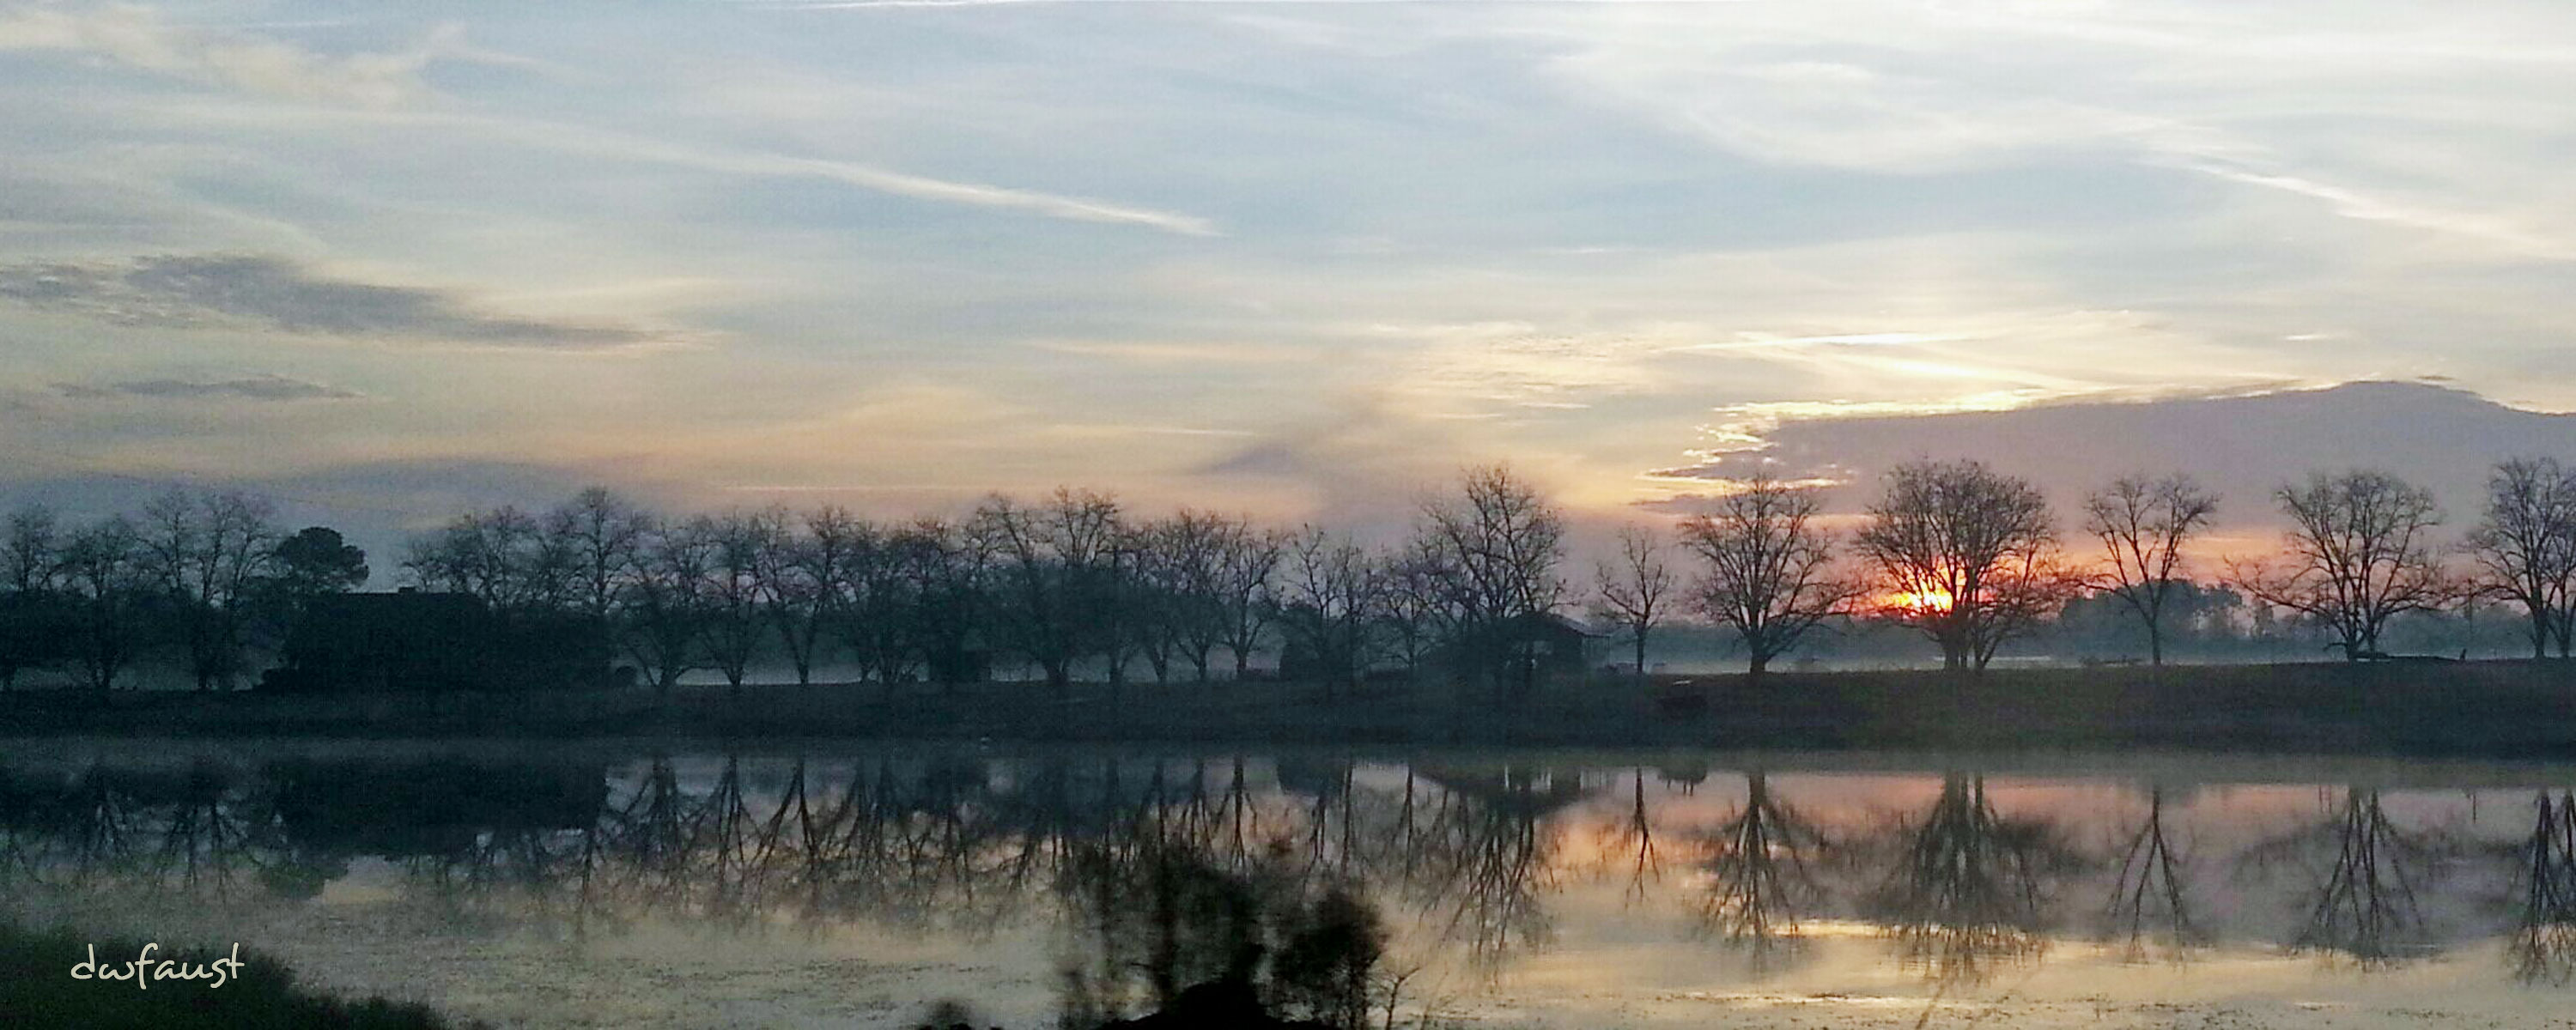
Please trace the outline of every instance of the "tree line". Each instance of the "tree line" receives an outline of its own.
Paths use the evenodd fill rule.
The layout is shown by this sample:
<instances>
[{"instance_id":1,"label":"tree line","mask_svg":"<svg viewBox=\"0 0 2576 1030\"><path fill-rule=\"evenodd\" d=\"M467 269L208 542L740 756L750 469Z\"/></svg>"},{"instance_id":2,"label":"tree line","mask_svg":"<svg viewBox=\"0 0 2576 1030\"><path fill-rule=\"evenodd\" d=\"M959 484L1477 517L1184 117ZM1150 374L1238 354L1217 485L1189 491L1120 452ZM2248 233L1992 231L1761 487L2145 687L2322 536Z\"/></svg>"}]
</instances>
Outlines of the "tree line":
<instances>
[{"instance_id":1,"label":"tree line","mask_svg":"<svg viewBox=\"0 0 2576 1030\"><path fill-rule=\"evenodd\" d=\"M159 651L174 658L202 689L229 688L251 670L248 657L255 647L274 647L309 598L357 588L370 576L364 553L327 527L312 527L290 534L279 529L270 504L246 493L173 491L147 504L138 516L115 515L84 525L67 524L53 509L31 504L9 514L0 542L0 689L10 689L29 670L64 669L94 691L110 691L141 660Z\"/></svg>"},{"instance_id":2,"label":"tree line","mask_svg":"<svg viewBox=\"0 0 2576 1030\"><path fill-rule=\"evenodd\" d=\"M1414 679L1430 671L1501 694L1528 683L1540 645L1535 621L1572 613L1613 629L1641 671L1655 631L1688 618L1728 631L1757 675L1838 621L1877 620L1918 630L1951 669L1983 669L2007 642L2030 634L2075 603L2114 603L2144 631L2151 662L2161 663L2173 613L2216 583L2325 630L2345 659L2384 658L2381 635L2398 616L2499 603L2519 612L2534 657L2576 651L2576 473L2552 458L2522 458L2495 465L2479 520L2455 542L2435 539L2445 517L2429 491L2377 470L2322 471L2278 488L2270 499L2289 526L2276 553L2228 559L2214 579L2196 578L2192 556L2221 502L2186 473L2119 476L2084 496L2072 544L2036 486L1974 460L1916 460L1890 469L1852 527L1836 528L1817 490L1761 476L1733 485L1670 529L1631 524L1586 580L1569 576L1566 515L1508 466L1477 467L1420 505L1409 535L1382 547L1322 526L1281 527L1195 508L1142 518L1109 495L1069 487L1032 501L994 495L961 517L876 521L835 506L667 516L599 487L540 512L507 507L468 512L411 541L399 566L406 584L473 597L497 619L570 628L666 691L692 672L712 672L739 689L759 662L782 657L801 685L835 666L875 683L979 679L993 655L1027 663L1060 691L1077 679L1243 679L1269 669L1340 691L1380 673ZM102 693L147 655L167 655L205 689L235 686L315 598L364 585L367 557L326 526L285 533L268 504L245 493L173 491L131 514L74 526L39 504L13 511L0 542L0 689L31 669L61 669Z\"/></svg>"}]
</instances>

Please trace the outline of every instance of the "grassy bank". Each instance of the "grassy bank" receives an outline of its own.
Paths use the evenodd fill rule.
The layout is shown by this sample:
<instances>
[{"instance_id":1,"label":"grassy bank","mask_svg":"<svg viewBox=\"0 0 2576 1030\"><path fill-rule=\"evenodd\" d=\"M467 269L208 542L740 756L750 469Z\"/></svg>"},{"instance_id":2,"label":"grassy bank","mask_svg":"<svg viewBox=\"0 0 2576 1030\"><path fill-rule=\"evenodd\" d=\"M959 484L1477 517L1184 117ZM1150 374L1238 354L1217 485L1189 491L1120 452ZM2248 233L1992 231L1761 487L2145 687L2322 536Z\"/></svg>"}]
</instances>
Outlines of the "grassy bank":
<instances>
[{"instance_id":1,"label":"grassy bank","mask_svg":"<svg viewBox=\"0 0 2576 1030\"><path fill-rule=\"evenodd\" d=\"M960 687L845 685L685 688L664 699L643 690L607 693L295 696L173 693L120 694L104 707L92 696L50 692L0 695L0 735L118 734L388 738L482 736L636 736L711 741L838 737L1058 742L1157 742L1850 749L1988 749L2138 748L2515 757L2576 757L2576 664L2499 661L2431 664L2311 664L1996 670L1978 678L1923 671L1626 678L1547 684L1508 702L1446 685L1372 685L1330 700L1316 683L1079 684L1061 694L1040 684L979 684Z\"/></svg>"},{"instance_id":2,"label":"grassy bank","mask_svg":"<svg viewBox=\"0 0 2576 1030\"><path fill-rule=\"evenodd\" d=\"M37 932L0 922L0 1026L28 1028L84 1028L88 1030L244 1030L285 1027L319 1030L440 1030L456 1026L422 1005L389 1002L379 997L350 1002L297 987L292 971L268 957L244 950L239 978L212 987L213 979L155 981L141 990L130 980L74 979L69 972L95 948L98 962L122 973L143 949L142 940L86 938L67 930ZM151 958L197 968L230 955L230 951L156 950Z\"/></svg>"}]
</instances>

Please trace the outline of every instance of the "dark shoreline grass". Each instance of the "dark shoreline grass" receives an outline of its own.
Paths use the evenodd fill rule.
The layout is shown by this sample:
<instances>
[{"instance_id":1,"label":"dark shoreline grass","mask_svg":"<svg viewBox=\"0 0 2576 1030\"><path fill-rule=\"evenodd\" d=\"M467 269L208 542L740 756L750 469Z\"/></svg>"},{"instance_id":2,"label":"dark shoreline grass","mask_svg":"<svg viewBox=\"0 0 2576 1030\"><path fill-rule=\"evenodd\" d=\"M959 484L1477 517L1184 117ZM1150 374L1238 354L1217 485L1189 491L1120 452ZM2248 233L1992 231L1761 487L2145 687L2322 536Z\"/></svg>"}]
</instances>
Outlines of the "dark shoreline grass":
<instances>
[{"instance_id":1,"label":"dark shoreline grass","mask_svg":"<svg viewBox=\"0 0 2576 1030\"><path fill-rule=\"evenodd\" d=\"M0 1026L33 1030L244 1030L291 1027L318 1030L447 1030L480 1025L452 1022L426 1006L383 999L346 1000L298 987L293 972L275 959L244 949L241 977L213 987L210 980L156 982L140 990L129 980L74 979L69 972L95 945L99 963L118 968L138 956L144 942L135 939L85 937L69 929L32 930L0 920ZM230 953L186 948L156 951L152 958L201 965Z\"/></svg>"},{"instance_id":2,"label":"dark shoreline grass","mask_svg":"<svg viewBox=\"0 0 2576 1030\"><path fill-rule=\"evenodd\" d=\"M1905 671L1599 679L1545 684L1510 702L1447 685L1372 684L1328 702L1320 684L1267 682L1077 684L1061 694L1042 684L753 686L684 688L665 699L648 692L295 695L165 692L118 695L103 708L92 695L53 691L0 693L0 736L311 737L367 740L496 737L567 739L613 737L702 743L820 739L1091 743L1668 748L1735 750L2153 750L2550 759L2576 757L2576 662L2487 661L2462 663L2302 664L1992 670L1981 676Z\"/></svg>"}]
</instances>

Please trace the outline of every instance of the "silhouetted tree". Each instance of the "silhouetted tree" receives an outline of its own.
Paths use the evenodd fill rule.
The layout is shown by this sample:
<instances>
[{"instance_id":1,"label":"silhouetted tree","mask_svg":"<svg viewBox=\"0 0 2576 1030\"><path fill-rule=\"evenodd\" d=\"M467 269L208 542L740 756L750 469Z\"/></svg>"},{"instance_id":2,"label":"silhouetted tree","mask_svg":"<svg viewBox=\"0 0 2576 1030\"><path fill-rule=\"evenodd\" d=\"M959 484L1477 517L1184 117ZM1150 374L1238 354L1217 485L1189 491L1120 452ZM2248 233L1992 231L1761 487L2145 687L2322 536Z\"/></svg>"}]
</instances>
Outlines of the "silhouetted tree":
<instances>
[{"instance_id":1,"label":"silhouetted tree","mask_svg":"<svg viewBox=\"0 0 2576 1030\"><path fill-rule=\"evenodd\" d=\"M1940 647L1946 669L1983 669L2003 642L2030 629L2066 595L2069 580L2051 565L2056 539L2044 497L2026 480L1996 473L1977 460L1945 462L1917 461L1897 466L1887 474L1882 495L1868 509L1868 522L1857 538L1898 600L1883 606L1887 613L1921 630Z\"/></svg>"},{"instance_id":2,"label":"silhouetted tree","mask_svg":"<svg viewBox=\"0 0 2576 1030\"><path fill-rule=\"evenodd\" d=\"M1103 601L1108 590L1112 549L1123 532L1118 505L1106 495L1061 488L1045 505L1030 507L996 495L975 511L976 532L990 542L998 559L996 599L1007 612L998 624L1020 652L1043 669L1050 686L1061 693L1070 686L1073 663L1106 651Z\"/></svg>"},{"instance_id":3,"label":"silhouetted tree","mask_svg":"<svg viewBox=\"0 0 2576 1030\"><path fill-rule=\"evenodd\" d=\"M2216 510L2217 499L2200 488L2188 474L2176 474L2152 480L2139 476L2124 476L2086 497L2086 529L2101 542L2110 570L2095 584L2125 604L2144 625L2148 633L2151 665L2163 664L2167 603L2180 579L2183 544L2204 528Z\"/></svg>"},{"instance_id":4,"label":"silhouetted tree","mask_svg":"<svg viewBox=\"0 0 2576 1030\"><path fill-rule=\"evenodd\" d=\"M146 642L149 612L157 591L152 571L133 523L119 515L77 531L64 546L61 569L63 587L70 599L74 631L74 656L88 686L104 698Z\"/></svg>"},{"instance_id":5,"label":"silhouetted tree","mask_svg":"<svg viewBox=\"0 0 2576 1030\"><path fill-rule=\"evenodd\" d=\"M2497 465L2488 483L2488 494L2481 523L2468 534L2466 549L2480 570L2474 587L2482 595L2507 599L2524 607L2533 657L2545 657L2553 640L2562 658L2571 652L2571 615L2576 615L2576 605L2571 605L2571 591L2576 591L2576 472L2564 468L2554 458L2512 459Z\"/></svg>"},{"instance_id":6,"label":"silhouetted tree","mask_svg":"<svg viewBox=\"0 0 2576 1030\"><path fill-rule=\"evenodd\" d=\"M704 666L703 629L707 616L707 582L714 563L715 544L704 521L676 525L656 524L641 539L619 603L618 641L660 692L667 693L687 671Z\"/></svg>"},{"instance_id":7,"label":"silhouetted tree","mask_svg":"<svg viewBox=\"0 0 2576 1030\"><path fill-rule=\"evenodd\" d=\"M1446 628L1446 641L1466 679L1490 682L1499 696L1508 684L1504 673L1518 656L1508 628L1530 617L1552 612L1562 602L1564 586L1556 568L1564 553L1564 517L1530 485L1504 465L1467 469L1456 494L1424 502L1415 533L1415 554L1424 561Z\"/></svg>"},{"instance_id":8,"label":"silhouetted tree","mask_svg":"<svg viewBox=\"0 0 2576 1030\"><path fill-rule=\"evenodd\" d=\"M0 539L0 691L13 688L21 671L48 667L69 656L67 644L73 630L68 598L60 590L64 556L57 515L48 507L30 504L11 511Z\"/></svg>"},{"instance_id":9,"label":"silhouetted tree","mask_svg":"<svg viewBox=\"0 0 2576 1030\"><path fill-rule=\"evenodd\" d=\"M279 595L298 605L312 598L351 591L365 584L370 575L365 550L346 543L340 532L324 526L308 527L278 542L271 552L271 581Z\"/></svg>"},{"instance_id":10,"label":"silhouetted tree","mask_svg":"<svg viewBox=\"0 0 2576 1030\"><path fill-rule=\"evenodd\" d=\"M1402 663L1408 683L1418 679L1422 665L1437 643L1444 617L1443 581L1438 560L1424 552L1420 543L1380 557L1385 587L1381 599L1381 615L1386 643L1395 658Z\"/></svg>"},{"instance_id":11,"label":"silhouetted tree","mask_svg":"<svg viewBox=\"0 0 2576 1030\"><path fill-rule=\"evenodd\" d=\"M1620 552L1615 562L1597 562L1595 579L1596 613L1604 620L1620 626L1633 646L1634 673L1641 679L1647 675L1646 653L1649 635L1669 617L1678 580L1667 561L1665 544L1651 527L1635 525L1623 527L1618 536Z\"/></svg>"},{"instance_id":12,"label":"silhouetted tree","mask_svg":"<svg viewBox=\"0 0 2576 1030\"><path fill-rule=\"evenodd\" d=\"M802 530L772 554L773 566L765 575L771 582L769 611L801 686L809 684L828 643L856 606L847 586L854 568L877 548L879 530L840 506L824 506L802 517Z\"/></svg>"},{"instance_id":13,"label":"silhouetted tree","mask_svg":"<svg viewBox=\"0 0 2576 1030\"><path fill-rule=\"evenodd\" d=\"M2455 593L2435 559L2427 537L2442 518L2430 492L2380 472L2356 470L2336 475L2316 473L2303 485L2284 485L2275 496L2294 525L2285 538L2286 560L2239 564L2232 572L2239 587L2258 599L2313 616L2333 632L2349 661L2380 651L2380 634L2391 618L2406 612L2435 610Z\"/></svg>"},{"instance_id":14,"label":"silhouetted tree","mask_svg":"<svg viewBox=\"0 0 2576 1030\"><path fill-rule=\"evenodd\" d=\"M1735 631L1749 655L1749 672L1758 676L1824 619L1845 610L1861 592L1857 583L1832 573L1832 538L1815 523L1821 504L1814 491L1795 489L1764 474L1717 501L1715 510L1689 518L1682 527L1683 540L1706 564L1693 601L1712 620Z\"/></svg>"},{"instance_id":15,"label":"silhouetted tree","mask_svg":"<svg viewBox=\"0 0 2576 1030\"><path fill-rule=\"evenodd\" d=\"M765 575L781 565L776 553L782 549L784 513L734 511L717 518L696 520L693 531L712 540L705 582L704 647L711 663L723 675L730 690L739 693L747 679L749 667L774 620L771 605L772 582Z\"/></svg>"},{"instance_id":16,"label":"silhouetted tree","mask_svg":"<svg viewBox=\"0 0 2576 1030\"><path fill-rule=\"evenodd\" d=\"M1276 604L1272 594L1273 578L1290 540L1280 532L1254 527L1247 519L1237 518L1225 524L1217 538L1215 573L1207 597L1215 612L1222 642L1233 658L1236 679L1246 678L1253 655L1257 653Z\"/></svg>"},{"instance_id":17,"label":"silhouetted tree","mask_svg":"<svg viewBox=\"0 0 2576 1030\"><path fill-rule=\"evenodd\" d=\"M899 564L915 598L914 625L932 677L952 687L972 644L979 639L991 640L993 543L972 524L962 527L935 520L924 520L897 534L894 551L901 559Z\"/></svg>"},{"instance_id":18,"label":"silhouetted tree","mask_svg":"<svg viewBox=\"0 0 2576 1030\"><path fill-rule=\"evenodd\" d=\"M412 540L402 567L410 578L423 588L472 595L492 611L506 617L548 607L562 595L562 575L569 563L565 540L549 541L538 520L514 507L506 506L488 511L466 513L434 532Z\"/></svg>"},{"instance_id":19,"label":"silhouetted tree","mask_svg":"<svg viewBox=\"0 0 2576 1030\"><path fill-rule=\"evenodd\" d=\"M198 494L175 490L149 503L138 539L144 560L167 603L165 611L175 627L190 670L200 690L227 687L242 668L246 628L251 618L256 592L268 574L278 536L268 503L236 492Z\"/></svg>"},{"instance_id":20,"label":"silhouetted tree","mask_svg":"<svg viewBox=\"0 0 2576 1030\"><path fill-rule=\"evenodd\" d=\"M1285 572L1278 585L1278 620L1290 646L1301 651L1322 683L1329 702L1343 686L1356 685L1372 656L1371 631L1384 587L1381 572L1362 547L1347 539L1310 526L1291 546Z\"/></svg>"},{"instance_id":21,"label":"silhouetted tree","mask_svg":"<svg viewBox=\"0 0 2576 1030\"><path fill-rule=\"evenodd\" d=\"M546 512L542 525L548 551L561 555L568 582L564 590L573 606L603 632L608 626L644 543L654 524L653 517L624 497L602 486L585 488L572 499Z\"/></svg>"}]
</instances>

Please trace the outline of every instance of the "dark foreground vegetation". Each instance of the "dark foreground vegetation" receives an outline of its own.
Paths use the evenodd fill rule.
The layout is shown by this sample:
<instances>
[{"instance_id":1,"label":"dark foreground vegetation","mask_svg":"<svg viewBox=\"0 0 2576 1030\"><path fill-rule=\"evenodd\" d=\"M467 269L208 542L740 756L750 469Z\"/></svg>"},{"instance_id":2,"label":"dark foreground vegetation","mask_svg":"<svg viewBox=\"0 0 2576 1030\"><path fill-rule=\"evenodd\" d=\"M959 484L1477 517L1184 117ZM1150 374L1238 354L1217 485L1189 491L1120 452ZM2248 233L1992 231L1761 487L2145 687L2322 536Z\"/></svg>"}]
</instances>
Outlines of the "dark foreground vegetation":
<instances>
[{"instance_id":1,"label":"dark foreground vegetation","mask_svg":"<svg viewBox=\"0 0 2576 1030\"><path fill-rule=\"evenodd\" d=\"M2513 757L2576 756L2576 670L2554 661L2456 662L2006 669L1970 676L1929 670L1593 679L1541 683L1500 702L1462 703L1457 687L1374 683L1355 688L1263 681L1171 685L1079 683L1063 694L1036 684L683 687L662 696L634 690L315 695L155 692L119 695L108 706L66 691L0 694L0 735L140 734L179 736L309 735L364 738L621 736L710 741L840 738L988 740L999 742L1198 742L1404 745L1631 746L1763 749L2034 749L2115 747Z\"/></svg>"},{"instance_id":2,"label":"dark foreground vegetation","mask_svg":"<svg viewBox=\"0 0 2576 1030\"><path fill-rule=\"evenodd\" d=\"M290 1027L302 1030L438 1030L459 1025L442 1018L425 1006L374 998L350 1002L297 987L293 972L273 959L245 950L240 977L209 989L205 980L161 982L139 991L131 981L75 980L68 973L95 945L100 964L116 965L133 960L144 945L140 940L86 938L70 930L34 931L0 921L0 1026L37 1030L78 1027L87 1030L261 1030ZM228 956L210 951L156 952L153 959L200 965Z\"/></svg>"}]
</instances>

